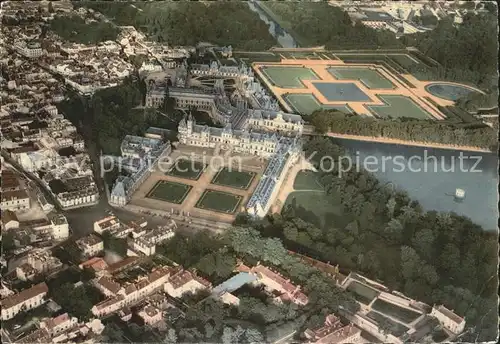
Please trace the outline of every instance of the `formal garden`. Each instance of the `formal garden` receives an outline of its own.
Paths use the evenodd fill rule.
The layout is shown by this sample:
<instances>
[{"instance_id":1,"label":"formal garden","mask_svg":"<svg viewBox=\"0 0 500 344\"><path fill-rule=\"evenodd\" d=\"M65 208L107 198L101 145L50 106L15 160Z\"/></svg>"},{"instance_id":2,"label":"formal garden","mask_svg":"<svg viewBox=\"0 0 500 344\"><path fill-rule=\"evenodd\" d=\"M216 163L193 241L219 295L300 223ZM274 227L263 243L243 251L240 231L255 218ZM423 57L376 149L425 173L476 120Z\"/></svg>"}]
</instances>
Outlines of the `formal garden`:
<instances>
[{"instance_id":1,"label":"formal garden","mask_svg":"<svg viewBox=\"0 0 500 344\"><path fill-rule=\"evenodd\" d=\"M199 200L197 202L195 206L196 208L218 212L229 214L234 214L237 210L243 198L242 196L232 194L215 190L207 189L203 193Z\"/></svg>"},{"instance_id":2,"label":"formal garden","mask_svg":"<svg viewBox=\"0 0 500 344\"><path fill-rule=\"evenodd\" d=\"M188 185L169 181L162 180L157 182L153 188L149 192L145 197L171 203L181 204L187 196L190 191L193 187Z\"/></svg>"}]
</instances>

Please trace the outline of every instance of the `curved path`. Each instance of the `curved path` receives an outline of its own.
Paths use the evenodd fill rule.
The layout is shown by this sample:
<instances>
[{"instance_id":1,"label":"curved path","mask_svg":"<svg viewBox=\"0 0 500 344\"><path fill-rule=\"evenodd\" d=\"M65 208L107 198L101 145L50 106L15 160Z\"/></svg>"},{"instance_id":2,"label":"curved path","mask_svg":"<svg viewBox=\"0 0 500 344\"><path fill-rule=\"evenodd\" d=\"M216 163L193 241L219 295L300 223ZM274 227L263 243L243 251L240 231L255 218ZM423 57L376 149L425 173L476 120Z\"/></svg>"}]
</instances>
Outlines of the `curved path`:
<instances>
[{"instance_id":1,"label":"curved path","mask_svg":"<svg viewBox=\"0 0 500 344\"><path fill-rule=\"evenodd\" d=\"M287 174L286 178L280 189L278 195L271 208L273 213L280 213L288 197L292 192L297 191L319 191L317 190L294 190L294 184L295 180L298 173L303 170L307 170L316 171L313 165L302 156L301 156L296 164L292 166L292 167Z\"/></svg>"}]
</instances>

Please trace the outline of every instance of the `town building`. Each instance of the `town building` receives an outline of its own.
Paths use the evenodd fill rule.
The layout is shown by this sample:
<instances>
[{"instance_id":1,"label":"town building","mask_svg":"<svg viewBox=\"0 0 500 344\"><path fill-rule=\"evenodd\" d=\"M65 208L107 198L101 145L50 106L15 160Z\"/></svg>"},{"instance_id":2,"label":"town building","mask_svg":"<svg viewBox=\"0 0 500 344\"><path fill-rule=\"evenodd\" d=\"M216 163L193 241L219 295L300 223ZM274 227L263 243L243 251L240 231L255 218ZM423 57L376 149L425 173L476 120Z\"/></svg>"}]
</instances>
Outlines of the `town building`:
<instances>
[{"instance_id":1,"label":"town building","mask_svg":"<svg viewBox=\"0 0 500 344\"><path fill-rule=\"evenodd\" d=\"M164 291L168 293L171 296L177 298L188 292L195 293L200 290L211 288L211 283L205 280L191 272L186 270L181 270L175 274L169 277L168 282L164 284Z\"/></svg>"},{"instance_id":2,"label":"town building","mask_svg":"<svg viewBox=\"0 0 500 344\"><path fill-rule=\"evenodd\" d=\"M14 211L8 210L2 210L1 218L2 230L8 230L15 229L19 228L19 221Z\"/></svg>"},{"instance_id":3,"label":"town building","mask_svg":"<svg viewBox=\"0 0 500 344\"><path fill-rule=\"evenodd\" d=\"M2 198L1 203L1 209L4 210L19 211L26 210L30 208L30 199L28 193L24 190L18 190L14 191L1 191Z\"/></svg>"},{"instance_id":4,"label":"town building","mask_svg":"<svg viewBox=\"0 0 500 344\"><path fill-rule=\"evenodd\" d=\"M433 306L432 310L430 314L439 320L439 321L443 326L445 328L454 334L459 334L463 332L465 327L466 322L465 319L457 315L452 311L441 305L437 306Z\"/></svg>"},{"instance_id":5,"label":"town building","mask_svg":"<svg viewBox=\"0 0 500 344\"><path fill-rule=\"evenodd\" d=\"M76 244L81 250L83 255L87 257L92 257L104 251L104 242L100 237L92 233L82 238L77 240L76 239Z\"/></svg>"},{"instance_id":6,"label":"town building","mask_svg":"<svg viewBox=\"0 0 500 344\"><path fill-rule=\"evenodd\" d=\"M307 339L307 343L326 344L361 343L361 330L351 324L347 325L343 325L338 317L332 314L331 314L326 317L324 326L316 329L306 329L304 335Z\"/></svg>"},{"instance_id":7,"label":"town building","mask_svg":"<svg viewBox=\"0 0 500 344\"><path fill-rule=\"evenodd\" d=\"M151 305L147 304L138 314L143 320L146 325L152 326L156 324L162 320L163 319L163 315L161 311L155 307Z\"/></svg>"},{"instance_id":8,"label":"town building","mask_svg":"<svg viewBox=\"0 0 500 344\"><path fill-rule=\"evenodd\" d=\"M1 320L7 320L11 319L15 316L22 311L27 311L42 305L45 301L44 299L48 292L48 286L44 283L40 283L28 289L26 289L16 294L11 295L1 300Z\"/></svg>"},{"instance_id":9,"label":"town building","mask_svg":"<svg viewBox=\"0 0 500 344\"><path fill-rule=\"evenodd\" d=\"M32 42L18 41L14 43L14 47L17 52L22 55L29 58L36 58L40 57L44 55L44 52L39 42Z\"/></svg>"},{"instance_id":10,"label":"town building","mask_svg":"<svg viewBox=\"0 0 500 344\"><path fill-rule=\"evenodd\" d=\"M237 269L242 272L247 272L256 276L258 278L251 284L264 285L266 291L274 295L276 302L290 301L299 305L306 305L308 302L308 297L301 291L301 287L292 284L289 279L286 279L278 273L264 266L259 264L251 268L244 265L240 264Z\"/></svg>"},{"instance_id":11,"label":"town building","mask_svg":"<svg viewBox=\"0 0 500 344\"><path fill-rule=\"evenodd\" d=\"M20 265L16 268L16 273L18 278L25 281L34 279L37 276L58 270L62 268L63 266L62 262L57 258L51 255L51 250L35 249L28 253L25 259L23 259L24 263Z\"/></svg>"},{"instance_id":12,"label":"town building","mask_svg":"<svg viewBox=\"0 0 500 344\"><path fill-rule=\"evenodd\" d=\"M118 219L114 216L110 216L105 218L98 221L94 222L93 228L95 232L102 235L104 233L109 231L112 232L119 229L121 226L121 224Z\"/></svg>"},{"instance_id":13,"label":"town building","mask_svg":"<svg viewBox=\"0 0 500 344\"><path fill-rule=\"evenodd\" d=\"M102 271L105 271L108 267L107 263L105 262L103 258L99 257L94 257L78 265L81 270L88 268L93 270L94 272L98 273Z\"/></svg>"},{"instance_id":14,"label":"town building","mask_svg":"<svg viewBox=\"0 0 500 344\"><path fill-rule=\"evenodd\" d=\"M46 318L41 321L39 325L41 329L46 329L48 333L52 336L56 335L73 327L78 323L78 319L75 317L70 317L67 312L54 318Z\"/></svg>"},{"instance_id":15,"label":"town building","mask_svg":"<svg viewBox=\"0 0 500 344\"><path fill-rule=\"evenodd\" d=\"M155 254L156 250L156 245L161 243L175 236L175 231L173 230L177 228L175 221L171 220L169 224L164 226L160 226L152 230L148 231L144 231L143 234L133 239L132 244L132 249L136 251L140 252L148 256ZM138 227L139 229L143 229L142 227Z\"/></svg>"},{"instance_id":16,"label":"town building","mask_svg":"<svg viewBox=\"0 0 500 344\"><path fill-rule=\"evenodd\" d=\"M166 267L162 267L152 271L146 276L139 278L135 283L129 283L125 285L121 285L109 277L104 276L100 278L95 282L95 286L105 295L107 296L107 299L95 305L92 309L92 313L96 316L104 316L115 312L126 306L136 303L155 292L156 291L161 290L171 275L171 269Z\"/></svg>"}]
</instances>

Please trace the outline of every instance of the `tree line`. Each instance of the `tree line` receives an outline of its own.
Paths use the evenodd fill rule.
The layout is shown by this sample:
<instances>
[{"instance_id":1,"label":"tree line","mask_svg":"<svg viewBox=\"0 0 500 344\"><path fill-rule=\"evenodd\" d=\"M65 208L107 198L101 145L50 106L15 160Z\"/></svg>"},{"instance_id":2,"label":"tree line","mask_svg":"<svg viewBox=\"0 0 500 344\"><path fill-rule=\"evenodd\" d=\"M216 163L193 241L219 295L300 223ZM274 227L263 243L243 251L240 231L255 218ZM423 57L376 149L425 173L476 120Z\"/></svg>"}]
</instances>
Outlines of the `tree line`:
<instances>
[{"instance_id":1,"label":"tree line","mask_svg":"<svg viewBox=\"0 0 500 344\"><path fill-rule=\"evenodd\" d=\"M361 273L370 278L379 280L392 290L397 290L411 297L429 304L443 304L466 318L468 327L477 327L468 335L469 340L490 340L496 336L497 274L497 233L488 232L467 218L453 213L424 211L417 201L412 201L406 193L380 182L370 173L352 168L340 178L338 172L340 161L336 161L332 172L318 173L318 178L329 196L340 201L343 206L342 222L331 221L324 228L319 228L301 219L301 210L291 206L284 209L281 216L275 216L259 227L261 232L279 236L288 247L288 242L300 247L301 252ZM344 150L326 138L314 138L305 145L306 156L316 152L312 162L318 166L323 156L329 156L335 159L345 154ZM256 239L247 238L248 243Z\"/></svg>"},{"instance_id":2,"label":"tree line","mask_svg":"<svg viewBox=\"0 0 500 344\"><path fill-rule=\"evenodd\" d=\"M431 143L447 144L461 146L472 146L481 148L494 150L498 143L496 131L485 125L468 127L454 123L431 120L420 120L407 118L389 119L379 119L364 117L354 114L346 114L337 110L317 110L311 114L310 121L317 131L321 133L332 132L341 134L356 135L375 137L382 137L412 141Z\"/></svg>"}]
</instances>

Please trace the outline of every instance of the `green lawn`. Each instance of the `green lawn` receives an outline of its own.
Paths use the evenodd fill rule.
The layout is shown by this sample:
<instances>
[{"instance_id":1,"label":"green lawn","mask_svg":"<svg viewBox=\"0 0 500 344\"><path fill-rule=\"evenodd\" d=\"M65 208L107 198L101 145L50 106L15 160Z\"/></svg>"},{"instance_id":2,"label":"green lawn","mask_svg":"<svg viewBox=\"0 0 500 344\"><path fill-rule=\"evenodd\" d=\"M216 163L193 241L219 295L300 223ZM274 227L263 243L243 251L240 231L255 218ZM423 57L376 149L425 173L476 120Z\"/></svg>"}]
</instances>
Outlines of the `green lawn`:
<instances>
[{"instance_id":1,"label":"green lawn","mask_svg":"<svg viewBox=\"0 0 500 344\"><path fill-rule=\"evenodd\" d=\"M203 172L206 166L201 163L196 161L186 160L177 160L174 164L172 168L165 174L193 180L198 180Z\"/></svg>"},{"instance_id":2,"label":"green lawn","mask_svg":"<svg viewBox=\"0 0 500 344\"><path fill-rule=\"evenodd\" d=\"M335 78L339 80L359 80L367 87L371 89L391 89L395 87L392 82L387 79L377 71L370 69L366 67L355 68L349 67L331 67L327 69L331 75Z\"/></svg>"},{"instance_id":3,"label":"green lawn","mask_svg":"<svg viewBox=\"0 0 500 344\"><path fill-rule=\"evenodd\" d=\"M393 317L405 323L409 323L413 321L419 317L421 313L404 308L398 306L383 300L377 299L372 306L373 309L379 312Z\"/></svg>"},{"instance_id":4,"label":"green lawn","mask_svg":"<svg viewBox=\"0 0 500 344\"><path fill-rule=\"evenodd\" d=\"M305 88L301 80L319 80L320 78L316 75L312 69L304 67L297 67L275 66L265 66L261 67L261 71L266 77L272 85L282 88Z\"/></svg>"},{"instance_id":5,"label":"green lawn","mask_svg":"<svg viewBox=\"0 0 500 344\"><path fill-rule=\"evenodd\" d=\"M301 170L297 175L294 181L294 185L293 186L295 190L313 190L324 191L324 188L318 180L318 172L311 171L307 170Z\"/></svg>"},{"instance_id":6,"label":"green lawn","mask_svg":"<svg viewBox=\"0 0 500 344\"><path fill-rule=\"evenodd\" d=\"M243 197L238 195L235 195L223 192L208 189L204 191L204 192L200 198L197 202L195 206L197 208L219 212L223 213L232 214L236 212L241 202Z\"/></svg>"},{"instance_id":7,"label":"green lawn","mask_svg":"<svg viewBox=\"0 0 500 344\"><path fill-rule=\"evenodd\" d=\"M294 112L304 115L309 115L316 110L321 109L336 109L346 113L353 113L347 105L322 105L313 94L288 94L283 96L286 102L290 105Z\"/></svg>"},{"instance_id":8,"label":"green lawn","mask_svg":"<svg viewBox=\"0 0 500 344\"><path fill-rule=\"evenodd\" d=\"M290 193L285 202L283 209L285 209L289 206L294 207L296 216L314 224L320 227L324 227L326 225L332 225L339 228L347 225L346 221L343 217L342 207L339 203L335 202L332 196L328 195L324 192L318 191L295 191Z\"/></svg>"},{"instance_id":9,"label":"green lawn","mask_svg":"<svg viewBox=\"0 0 500 344\"><path fill-rule=\"evenodd\" d=\"M179 183L168 181L158 181L155 185L149 192L145 197L150 198L171 203L180 204L183 202L192 188L192 186L187 185Z\"/></svg>"},{"instance_id":10,"label":"green lawn","mask_svg":"<svg viewBox=\"0 0 500 344\"><path fill-rule=\"evenodd\" d=\"M211 183L213 184L226 186L239 189L248 189L252 182L256 174L254 172L230 170L227 168L223 168L215 175Z\"/></svg>"},{"instance_id":11,"label":"green lawn","mask_svg":"<svg viewBox=\"0 0 500 344\"><path fill-rule=\"evenodd\" d=\"M380 117L385 118L392 118L407 117L419 119L431 119L433 118L428 112L423 109L410 98L405 96L395 95L379 95L377 96L387 104L385 105L368 105L367 108L372 112Z\"/></svg>"}]
</instances>

